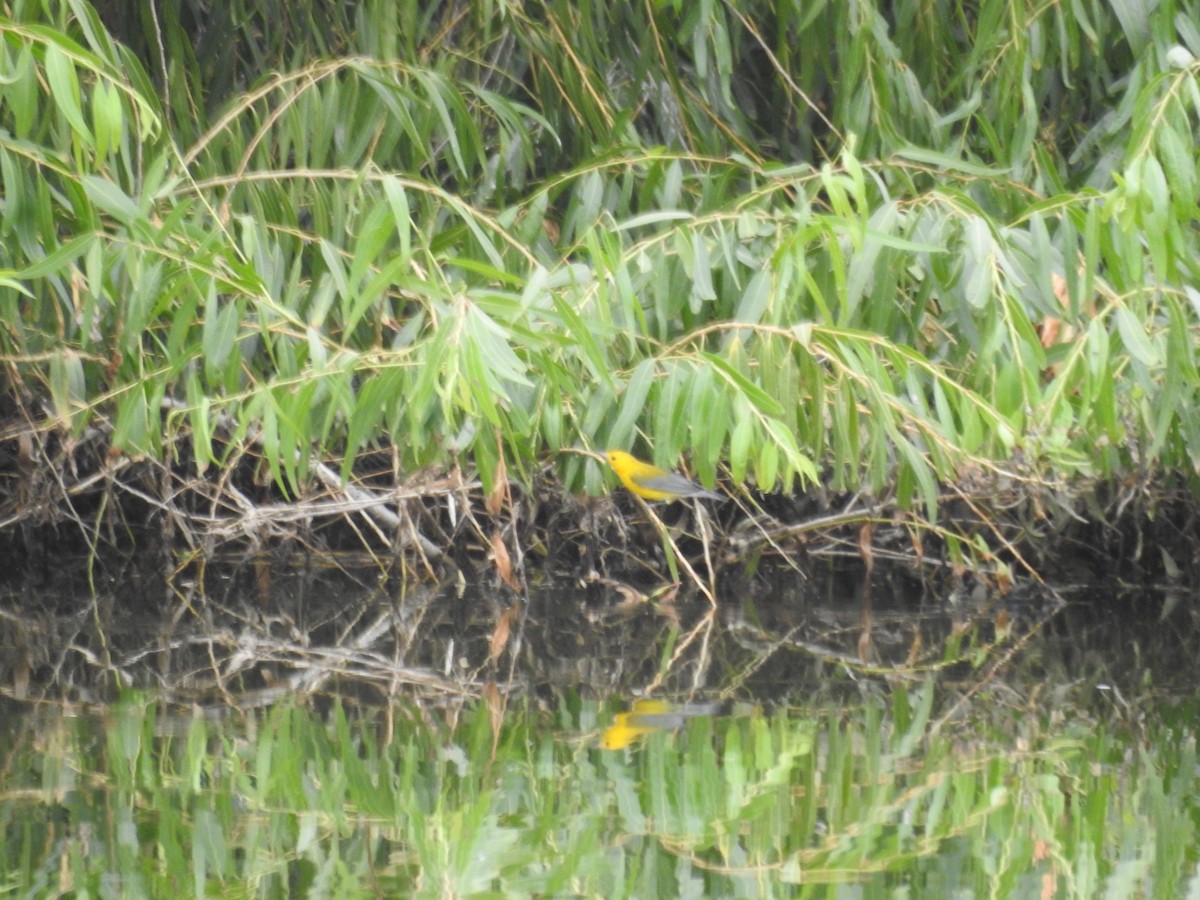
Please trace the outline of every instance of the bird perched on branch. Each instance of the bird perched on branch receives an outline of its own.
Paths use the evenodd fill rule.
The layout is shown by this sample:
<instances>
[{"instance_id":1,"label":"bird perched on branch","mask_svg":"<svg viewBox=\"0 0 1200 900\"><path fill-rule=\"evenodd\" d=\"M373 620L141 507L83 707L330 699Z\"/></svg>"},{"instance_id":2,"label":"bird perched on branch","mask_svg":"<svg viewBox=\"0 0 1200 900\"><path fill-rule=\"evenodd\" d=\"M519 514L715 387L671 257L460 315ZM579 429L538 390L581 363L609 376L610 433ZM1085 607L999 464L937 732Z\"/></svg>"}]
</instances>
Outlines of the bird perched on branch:
<instances>
[{"instance_id":1,"label":"bird perched on branch","mask_svg":"<svg viewBox=\"0 0 1200 900\"><path fill-rule=\"evenodd\" d=\"M625 451L611 449L604 455L624 486L638 496L650 501L662 501L693 497L720 500L726 499L723 495L710 491L681 475L640 460Z\"/></svg>"}]
</instances>

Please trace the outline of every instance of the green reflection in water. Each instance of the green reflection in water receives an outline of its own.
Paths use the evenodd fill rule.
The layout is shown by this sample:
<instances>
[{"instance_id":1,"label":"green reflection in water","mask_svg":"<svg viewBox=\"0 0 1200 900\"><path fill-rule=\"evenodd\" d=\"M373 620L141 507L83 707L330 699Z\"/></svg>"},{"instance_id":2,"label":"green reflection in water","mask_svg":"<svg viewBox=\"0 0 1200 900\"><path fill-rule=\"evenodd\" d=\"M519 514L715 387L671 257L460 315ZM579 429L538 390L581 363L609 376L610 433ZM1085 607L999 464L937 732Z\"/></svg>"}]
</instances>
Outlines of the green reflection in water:
<instances>
[{"instance_id":1,"label":"green reflection in water","mask_svg":"<svg viewBox=\"0 0 1200 900\"><path fill-rule=\"evenodd\" d=\"M1158 736L1134 735L1092 719L1069 725L1051 712L991 708L930 735L937 700L932 682L854 707L684 717L617 752L597 746L617 708L569 695L553 713L511 707L501 720L483 702L454 710L402 705L367 712L288 705L226 721L174 716L146 698L130 696L101 716L8 714L0 811L0 888L20 894L90 893L113 896L828 896L1012 896L1183 895L1197 866L1195 738L1178 725Z\"/></svg>"}]
</instances>

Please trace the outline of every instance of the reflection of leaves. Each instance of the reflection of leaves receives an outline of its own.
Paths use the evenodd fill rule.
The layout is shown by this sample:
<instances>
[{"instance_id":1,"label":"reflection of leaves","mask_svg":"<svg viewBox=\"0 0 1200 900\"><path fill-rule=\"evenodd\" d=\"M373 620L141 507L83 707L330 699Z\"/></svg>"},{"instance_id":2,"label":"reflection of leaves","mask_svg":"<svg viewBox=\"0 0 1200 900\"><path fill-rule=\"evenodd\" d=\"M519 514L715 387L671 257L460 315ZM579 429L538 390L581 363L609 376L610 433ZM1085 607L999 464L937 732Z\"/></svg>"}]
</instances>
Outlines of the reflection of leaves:
<instances>
[{"instance_id":1,"label":"reflection of leaves","mask_svg":"<svg viewBox=\"0 0 1200 900\"><path fill-rule=\"evenodd\" d=\"M502 729L506 704L504 697L494 682L489 682L484 688L484 698L488 711L489 723L492 735L492 742L490 762L495 760ZM507 618L507 613L502 618Z\"/></svg>"},{"instance_id":2,"label":"reflection of leaves","mask_svg":"<svg viewBox=\"0 0 1200 900\"><path fill-rule=\"evenodd\" d=\"M488 661L490 665L496 662L507 645L511 634L512 621L518 607L510 605L498 618L490 640Z\"/></svg>"}]
</instances>

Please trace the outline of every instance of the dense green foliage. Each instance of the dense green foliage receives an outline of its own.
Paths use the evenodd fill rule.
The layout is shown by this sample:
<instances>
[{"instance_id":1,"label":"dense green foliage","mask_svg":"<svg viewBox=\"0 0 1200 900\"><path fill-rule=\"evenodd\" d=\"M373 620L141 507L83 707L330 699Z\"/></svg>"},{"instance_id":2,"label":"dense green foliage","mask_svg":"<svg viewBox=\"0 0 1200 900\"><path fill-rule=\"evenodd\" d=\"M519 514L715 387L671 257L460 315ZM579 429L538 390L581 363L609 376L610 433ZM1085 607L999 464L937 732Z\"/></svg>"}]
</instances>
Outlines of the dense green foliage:
<instances>
[{"instance_id":1,"label":"dense green foliage","mask_svg":"<svg viewBox=\"0 0 1200 900\"><path fill-rule=\"evenodd\" d=\"M786 490L816 478L836 488L892 490L900 503L935 508L939 482L999 465L1032 482L1200 466L1195 128L1200 117L1200 11L1194 2L1037 4L1028 2L658 3L102 3L12 0L0 10L0 344L12 398L51 397L49 427L100 427L125 454L193 455L200 469L260 447L280 485L302 485L312 458L353 457L387 433L406 471L464 454L489 485L503 453L518 476L545 450L643 445L665 466L687 451L707 484L722 463L733 479ZM598 488L600 471L584 457L563 457L566 482Z\"/></svg>"},{"instance_id":2,"label":"dense green foliage","mask_svg":"<svg viewBox=\"0 0 1200 900\"><path fill-rule=\"evenodd\" d=\"M173 717L134 697L114 707L103 720L59 715L3 736L9 788L0 799L0 884L19 895L222 896L608 897L779 896L1180 897L1196 891L1196 746L1191 726L1136 735L1118 723L1084 722L996 705L994 721L977 721L970 742L950 732L926 736L935 689L927 685L849 710L823 709L692 721L680 732L653 735L631 751L601 751L593 739L611 714L592 701L564 703L553 717L517 710L494 720L485 704L463 710L457 725L437 725L401 704L394 724L380 714L351 719L338 707L328 721L303 708L285 706L217 725L200 716ZM830 883L847 885L847 894L828 893Z\"/></svg>"}]
</instances>

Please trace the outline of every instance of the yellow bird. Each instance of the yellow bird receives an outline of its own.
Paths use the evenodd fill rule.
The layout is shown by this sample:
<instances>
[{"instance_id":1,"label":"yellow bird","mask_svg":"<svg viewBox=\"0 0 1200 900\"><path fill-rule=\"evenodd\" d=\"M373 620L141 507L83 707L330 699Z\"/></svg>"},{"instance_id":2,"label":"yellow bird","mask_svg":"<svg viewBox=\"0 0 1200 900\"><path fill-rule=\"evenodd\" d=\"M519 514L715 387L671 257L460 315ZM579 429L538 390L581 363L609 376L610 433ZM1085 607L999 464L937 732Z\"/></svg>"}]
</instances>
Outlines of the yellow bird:
<instances>
[{"instance_id":1,"label":"yellow bird","mask_svg":"<svg viewBox=\"0 0 1200 900\"><path fill-rule=\"evenodd\" d=\"M611 750L623 749L644 737L671 726L656 724L657 717L669 715L669 707L665 704L657 704L651 705L651 701L643 701L635 706L636 710L640 705L645 707L645 712L616 713L613 724L603 731L599 743L600 748Z\"/></svg>"},{"instance_id":2,"label":"yellow bird","mask_svg":"<svg viewBox=\"0 0 1200 900\"><path fill-rule=\"evenodd\" d=\"M612 449L605 453L607 460L625 487L642 498L652 501L673 500L688 497L697 497L719 500L727 499L722 495L709 491L679 474L667 471L652 464L641 461L625 451Z\"/></svg>"},{"instance_id":3,"label":"yellow bird","mask_svg":"<svg viewBox=\"0 0 1200 900\"><path fill-rule=\"evenodd\" d=\"M635 702L629 712L615 714L613 723L602 734L598 745L603 749L613 750L622 749L655 732L682 727L688 718L716 715L721 709L721 704L716 702L681 704L652 699L642 699Z\"/></svg>"}]
</instances>

